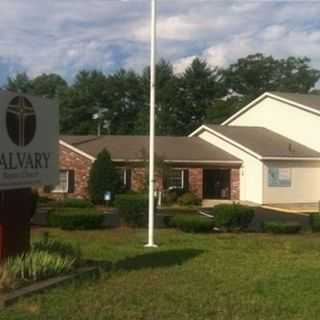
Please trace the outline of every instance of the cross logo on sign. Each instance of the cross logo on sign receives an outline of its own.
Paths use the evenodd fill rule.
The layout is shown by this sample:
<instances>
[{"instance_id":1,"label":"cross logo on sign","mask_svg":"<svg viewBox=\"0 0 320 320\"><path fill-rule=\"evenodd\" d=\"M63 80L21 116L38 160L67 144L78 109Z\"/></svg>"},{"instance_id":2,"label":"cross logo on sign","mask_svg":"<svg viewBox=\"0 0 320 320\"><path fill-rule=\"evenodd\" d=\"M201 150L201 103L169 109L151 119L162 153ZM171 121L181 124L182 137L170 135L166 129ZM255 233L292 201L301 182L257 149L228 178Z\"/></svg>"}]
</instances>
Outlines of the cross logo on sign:
<instances>
[{"instance_id":1,"label":"cross logo on sign","mask_svg":"<svg viewBox=\"0 0 320 320\"><path fill-rule=\"evenodd\" d=\"M6 122L8 134L13 143L21 147L27 146L33 140L36 130L36 115L32 105L30 101L24 97L18 96L13 98L9 104L6 117Z\"/></svg>"}]
</instances>

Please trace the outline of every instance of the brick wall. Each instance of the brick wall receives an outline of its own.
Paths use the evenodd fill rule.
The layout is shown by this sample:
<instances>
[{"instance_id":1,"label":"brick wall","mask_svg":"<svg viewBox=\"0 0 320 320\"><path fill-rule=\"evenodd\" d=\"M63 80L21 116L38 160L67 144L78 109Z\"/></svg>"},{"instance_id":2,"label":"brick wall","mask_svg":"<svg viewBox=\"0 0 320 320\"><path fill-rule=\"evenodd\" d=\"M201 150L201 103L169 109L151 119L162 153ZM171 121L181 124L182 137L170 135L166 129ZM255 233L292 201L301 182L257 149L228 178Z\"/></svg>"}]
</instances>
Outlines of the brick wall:
<instances>
[{"instance_id":1,"label":"brick wall","mask_svg":"<svg viewBox=\"0 0 320 320\"><path fill-rule=\"evenodd\" d=\"M230 173L231 179L231 200L239 200L240 198L240 169L238 168L235 168L231 169L231 175Z\"/></svg>"},{"instance_id":2,"label":"brick wall","mask_svg":"<svg viewBox=\"0 0 320 320\"><path fill-rule=\"evenodd\" d=\"M86 197L88 194L88 181L90 170L92 164L91 160L90 160L79 154L61 145L60 144L59 165L61 170L74 170L74 191L71 196L80 197Z\"/></svg>"},{"instance_id":3,"label":"brick wall","mask_svg":"<svg viewBox=\"0 0 320 320\"><path fill-rule=\"evenodd\" d=\"M134 191L143 191L145 188L146 183L145 182L146 177L144 168L132 168L131 179L131 189ZM156 176L156 178L155 187L156 191L163 191L163 181L162 177L158 176Z\"/></svg>"},{"instance_id":4,"label":"brick wall","mask_svg":"<svg viewBox=\"0 0 320 320\"><path fill-rule=\"evenodd\" d=\"M189 171L189 191L193 192L194 193L201 199L203 198L203 169L201 168L190 168Z\"/></svg>"}]
</instances>

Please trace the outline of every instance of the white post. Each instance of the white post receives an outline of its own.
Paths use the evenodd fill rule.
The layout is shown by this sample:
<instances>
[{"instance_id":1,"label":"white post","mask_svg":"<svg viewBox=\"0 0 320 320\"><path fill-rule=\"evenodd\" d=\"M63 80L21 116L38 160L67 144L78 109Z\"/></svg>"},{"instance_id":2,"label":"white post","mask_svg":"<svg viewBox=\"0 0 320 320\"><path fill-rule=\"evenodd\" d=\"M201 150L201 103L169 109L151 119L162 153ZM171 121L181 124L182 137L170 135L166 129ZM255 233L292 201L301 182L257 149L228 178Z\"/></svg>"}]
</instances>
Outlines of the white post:
<instances>
[{"instance_id":1,"label":"white post","mask_svg":"<svg viewBox=\"0 0 320 320\"><path fill-rule=\"evenodd\" d=\"M150 75L150 121L149 144L149 202L148 241L145 247L156 247L154 240L154 192L155 188L154 159L155 124L155 106L156 74L156 0L151 0L151 52Z\"/></svg>"}]
</instances>

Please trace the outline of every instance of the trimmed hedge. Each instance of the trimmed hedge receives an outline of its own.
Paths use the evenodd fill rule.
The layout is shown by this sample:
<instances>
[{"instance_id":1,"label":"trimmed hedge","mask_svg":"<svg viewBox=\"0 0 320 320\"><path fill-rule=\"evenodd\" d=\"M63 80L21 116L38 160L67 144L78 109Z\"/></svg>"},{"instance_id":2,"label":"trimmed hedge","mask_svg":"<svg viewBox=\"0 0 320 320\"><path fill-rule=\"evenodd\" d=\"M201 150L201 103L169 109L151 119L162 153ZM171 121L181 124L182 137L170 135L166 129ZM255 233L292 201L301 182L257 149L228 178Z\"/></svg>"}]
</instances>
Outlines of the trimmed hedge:
<instances>
[{"instance_id":1,"label":"trimmed hedge","mask_svg":"<svg viewBox=\"0 0 320 320\"><path fill-rule=\"evenodd\" d=\"M147 221L148 207L148 196L145 194L135 194L130 193L126 194L116 195L115 200L114 207L118 208L120 216L124 223L130 226L135 227L140 227L145 226Z\"/></svg>"},{"instance_id":2,"label":"trimmed hedge","mask_svg":"<svg viewBox=\"0 0 320 320\"><path fill-rule=\"evenodd\" d=\"M197 205L201 204L201 200L193 193L191 192L187 192L180 196L177 200L178 204L182 206L188 206Z\"/></svg>"},{"instance_id":3,"label":"trimmed hedge","mask_svg":"<svg viewBox=\"0 0 320 320\"><path fill-rule=\"evenodd\" d=\"M215 223L217 227L225 228L229 230L236 229L241 229L239 230L247 229L252 221L254 217L255 213L254 209L252 207L244 206L237 204L221 204L215 206L212 210L214 217Z\"/></svg>"},{"instance_id":4,"label":"trimmed hedge","mask_svg":"<svg viewBox=\"0 0 320 320\"><path fill-rule=\"evenodd\" d=\"M311 228L313 232L320 232L320 214L318 213L312 213L314 214L310 214L310 220Z\"/></svg>"},{"instance_id":5,"label":"trimmed hedge","mask_svg":"<svg viewBox=\"0 0 320 320\"><path fill-rule=\"evenodd\" d=\"M95 206L88 200L84 199L68 198L64 198L66 199L56 201L52 203L52 207L59 208L92 208Z\"/></svg>"},{"instance_id":6,"label":"trimmed hedge","mask_svg":"<svg viewBox=\"0 0 320 320\"><path fill-rule=\"evenodd\" d=\"M174 227L180 229L185 232L196 233L206 233L212 231L214 227L214 221L211 219L205 217L199 216L194 216L179 215L172 217L168 222L171 227Z\"/></svg>"},{"instance_id":7,"label":"trimmed hedge","mask_svg":"<svg viewBox=\"0 0 320 320\"><path fill-rule=\"evenodd\" d=\"M48 220L49 226L61 228L67 230L83 230L96 229L101 228L102 224L104 220L104 215L98 212L94 209L90 209L64 208L65 209L60 209L50 212L48 216Z\"/></svg>"},{"instance_id":8,"label":"trimmed hedge","mask_svg":"<svg viewBox=\"0 0 320 320\"><path fill-rule=\"evenodd\" d=\"M262 226L264 231L265 232L277 234L295 234L300 232L302 228L301 224L297 222L285 222L272 221L268 222L264 222Z\"/></svg>"}]
</instances>

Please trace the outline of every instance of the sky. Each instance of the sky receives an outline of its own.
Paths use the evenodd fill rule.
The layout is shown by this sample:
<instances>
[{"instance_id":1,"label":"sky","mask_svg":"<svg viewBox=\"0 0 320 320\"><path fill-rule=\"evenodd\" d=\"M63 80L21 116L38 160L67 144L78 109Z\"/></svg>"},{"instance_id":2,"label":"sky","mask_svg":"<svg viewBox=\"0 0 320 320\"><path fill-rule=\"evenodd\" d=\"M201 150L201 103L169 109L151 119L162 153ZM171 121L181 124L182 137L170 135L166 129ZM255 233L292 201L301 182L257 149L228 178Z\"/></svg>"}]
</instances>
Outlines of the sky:
<instances>
[{"instance_id":1,"label":"sky","mask_svg":"<svg viewBox=\"0 0 320 320\"><path fill-rule=\"evenodd\" d=\"M149 62L150 0L0 0L0 84L9 76L23 71L32 77L44 73L58 73L71 82L78 70L85 69L97 69L110 73L122 68L129 68L141 71ZM166 59L173 63L177 73L182 73L195 56L207 59L209 65L224 67L249 54L259 52L279 58L291 56L306 56L312 59L312 66L320 69L320 1L297 1L259 0L255 1L235 0L216 1L212 0L158 0L158 56Z\"/></svg>"}]
</instances>

